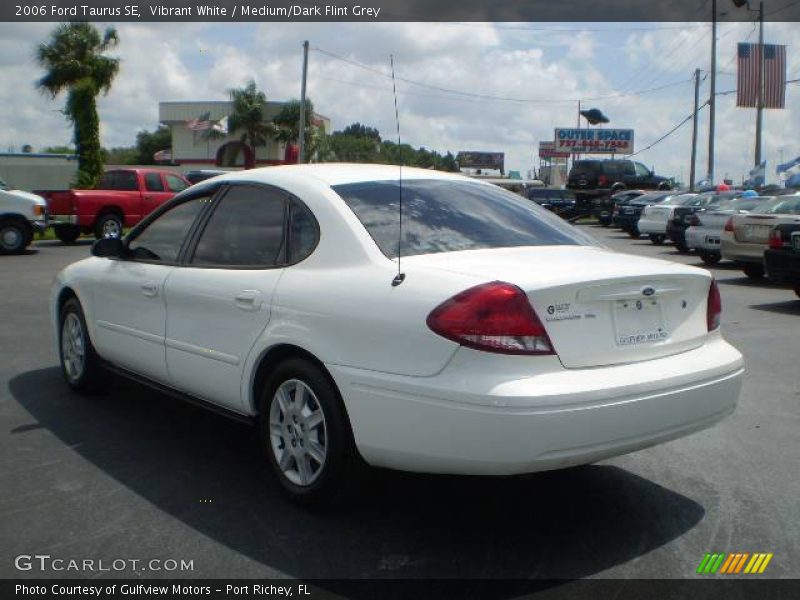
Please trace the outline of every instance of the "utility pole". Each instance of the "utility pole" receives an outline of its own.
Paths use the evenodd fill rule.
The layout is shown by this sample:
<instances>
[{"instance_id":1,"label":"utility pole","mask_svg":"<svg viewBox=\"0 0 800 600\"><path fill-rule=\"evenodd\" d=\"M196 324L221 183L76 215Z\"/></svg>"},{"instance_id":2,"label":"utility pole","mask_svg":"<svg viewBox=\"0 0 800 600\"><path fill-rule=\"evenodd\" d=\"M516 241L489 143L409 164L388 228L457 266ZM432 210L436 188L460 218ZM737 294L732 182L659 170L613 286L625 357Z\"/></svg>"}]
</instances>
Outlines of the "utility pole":
<instances>
[{"instance_id":1,"label":"utility pole","mask_svg":"<svg viewBox=\"0 0 800 600\"><path fill-rule=\"evenodd\" d=\"M712 21L711 52L710 88L709 111L709 120L708 160L707 177L708 181L713 184L714 176L714 147L715 125L716 65L716 54L717 22L717 0L712 0Z\"/></svg>"},{"instance_id":2,"label":"utility pole","mask_svg":"<svg viewBox=\"0 0 800 600\"><path fill-rule=\"evenodd\" d=\"M696 174L697 139L698 127L699 98L700 78L701 69L696 69L695 72L694 109L693 118L692 141L691 157L690 180L689 190L693 192L695 188Z\"/></svg>"},{"instance_id":3,"label":"utility pole","mask_svg":"<svg viewBox=\"0 0 800 600\"><path fill-rule=\"evenodd\" d=\"M764 42L764 4L762 0L759 4L759 48L758 52L759 62L758 71L759 75L757 101L756 133L755 146L755 167L761 163L762 149L762 127L764 103L765 69Z\"/></svg>"},{"instance_id":4,"label":"utility pole","mask_svg":"<svg viewBox=\"0 0 800 600\"><path fill-rule=\"evenodd\" d=\"M306 117L305 113L306 107L306 86L308 59L309 43L306 39L303 44L303 61L300 104L299 143L298 163L304 163L305 141L305 131Z\"/></svg>"}]
</instances>

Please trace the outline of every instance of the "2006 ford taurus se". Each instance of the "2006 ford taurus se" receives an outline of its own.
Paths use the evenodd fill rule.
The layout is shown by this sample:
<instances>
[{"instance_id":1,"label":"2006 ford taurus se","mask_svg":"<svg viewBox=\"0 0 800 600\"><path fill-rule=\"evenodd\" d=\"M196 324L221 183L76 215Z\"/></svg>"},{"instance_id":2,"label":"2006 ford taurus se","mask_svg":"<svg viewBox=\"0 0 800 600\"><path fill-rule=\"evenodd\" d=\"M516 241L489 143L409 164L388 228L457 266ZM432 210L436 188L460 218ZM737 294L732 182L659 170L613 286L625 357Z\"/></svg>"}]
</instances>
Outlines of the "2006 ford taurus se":
<instances>
[{"instance_id":1,"label":"2006 ford taurus se","mask_svg":"<svg viewBox=\"0 0 800 600\"><path fill-rule=\"evenodd\" d=\"M490 184L451 174L389 166L329 164L276 167L228 174L205 181L174 197L121 240L97 240L91 257L64 268L54 284L51 308L64 376L76 391L97 387L108 370L128 375L230 415L256 421L270 462L283 488L295 499L309 503L328 501L366 465L430 473L509 475L583 464L639 449L711 426L734 410L743 374L743 358L720 334L721 303L717 286L707 271L668 262L614 253L532 202Z\"/></svg>"}]
</instances>

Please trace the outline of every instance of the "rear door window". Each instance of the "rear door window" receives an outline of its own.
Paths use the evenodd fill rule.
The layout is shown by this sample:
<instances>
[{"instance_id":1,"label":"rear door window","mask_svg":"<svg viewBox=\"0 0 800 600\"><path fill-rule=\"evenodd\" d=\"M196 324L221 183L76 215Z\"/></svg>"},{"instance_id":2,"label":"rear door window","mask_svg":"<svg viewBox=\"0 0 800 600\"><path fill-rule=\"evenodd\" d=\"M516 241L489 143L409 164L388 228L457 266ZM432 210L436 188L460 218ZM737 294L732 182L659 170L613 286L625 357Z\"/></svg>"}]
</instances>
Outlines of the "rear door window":
<instances>
[{"instance_id":1,"label":"rear door window","mask_svg":"<svg viewBox=\"0 0 800 600\"><path fill-rule=\"evenodd\" d=\"M145 187L147 191L154 192L164 192L164 185L160 173L154 172L150 172L145 174Z\"/></svg>"}]
</instances>

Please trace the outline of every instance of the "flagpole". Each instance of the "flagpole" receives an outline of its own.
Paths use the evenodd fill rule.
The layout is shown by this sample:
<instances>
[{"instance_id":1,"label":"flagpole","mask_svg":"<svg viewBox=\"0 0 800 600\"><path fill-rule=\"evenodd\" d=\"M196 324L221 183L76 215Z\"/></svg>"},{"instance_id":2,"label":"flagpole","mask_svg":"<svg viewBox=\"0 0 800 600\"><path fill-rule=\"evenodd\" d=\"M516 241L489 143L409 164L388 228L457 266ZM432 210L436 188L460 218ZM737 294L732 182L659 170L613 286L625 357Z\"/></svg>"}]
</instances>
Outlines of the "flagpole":
<instances>
[{"instance_id":1,"label":"flagpole","mask_svg":"<svg viewBox=\"0 0 800 600\"><path fill-rule=\"evenodd\" d=\"M755 151L755 166L757 167L762 162L762 138L763 116L764 103L765 67L764 36L764 4L762 0L759 4L759 66L758 70L759 76L757 93L757 107L756 128Z\"/></svg>"}]
</instances>

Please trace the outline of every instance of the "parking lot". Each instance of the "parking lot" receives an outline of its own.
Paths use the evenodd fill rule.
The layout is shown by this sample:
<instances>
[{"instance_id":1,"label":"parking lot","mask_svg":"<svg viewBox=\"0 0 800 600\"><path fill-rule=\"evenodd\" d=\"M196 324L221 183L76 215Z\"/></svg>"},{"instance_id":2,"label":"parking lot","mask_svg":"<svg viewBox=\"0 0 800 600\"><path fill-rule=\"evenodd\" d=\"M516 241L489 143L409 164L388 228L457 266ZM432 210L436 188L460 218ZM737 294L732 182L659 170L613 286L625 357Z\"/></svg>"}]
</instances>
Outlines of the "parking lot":
<instances>
[{"instance_id":1,"label":"parking lot","mask_svg":"<svg viewBox=\"0 0 800 600\"><path fill-rule=\"evenodd\" d=\"M70 393L60 377L47 314L48 289L58 269L89 254L88 242L68 247L57 242L37 242L28 254L0 259L0 489L1 577L87 576L83 573L21 572L14 568L15 555L47 554L64 559L192 560L193 571L107 572L88 576L356 578L691 578L706 552L771 552L775 555L762 577L800 577L800 384L797 368L800 351L800 302L792 290L750 280L724 261L712 269L722 290L724 335L745 355L747 372L737 412L715 428L670 443L586 467L511 479L432 477L379 472L356 504L328 514L313 514L285 503L267 473L251 429L119 380L103 396L83 397ZM585 229L616 250L702 266L700 259L609 229L584 224Z\"/></svg>"}]
</instances>

